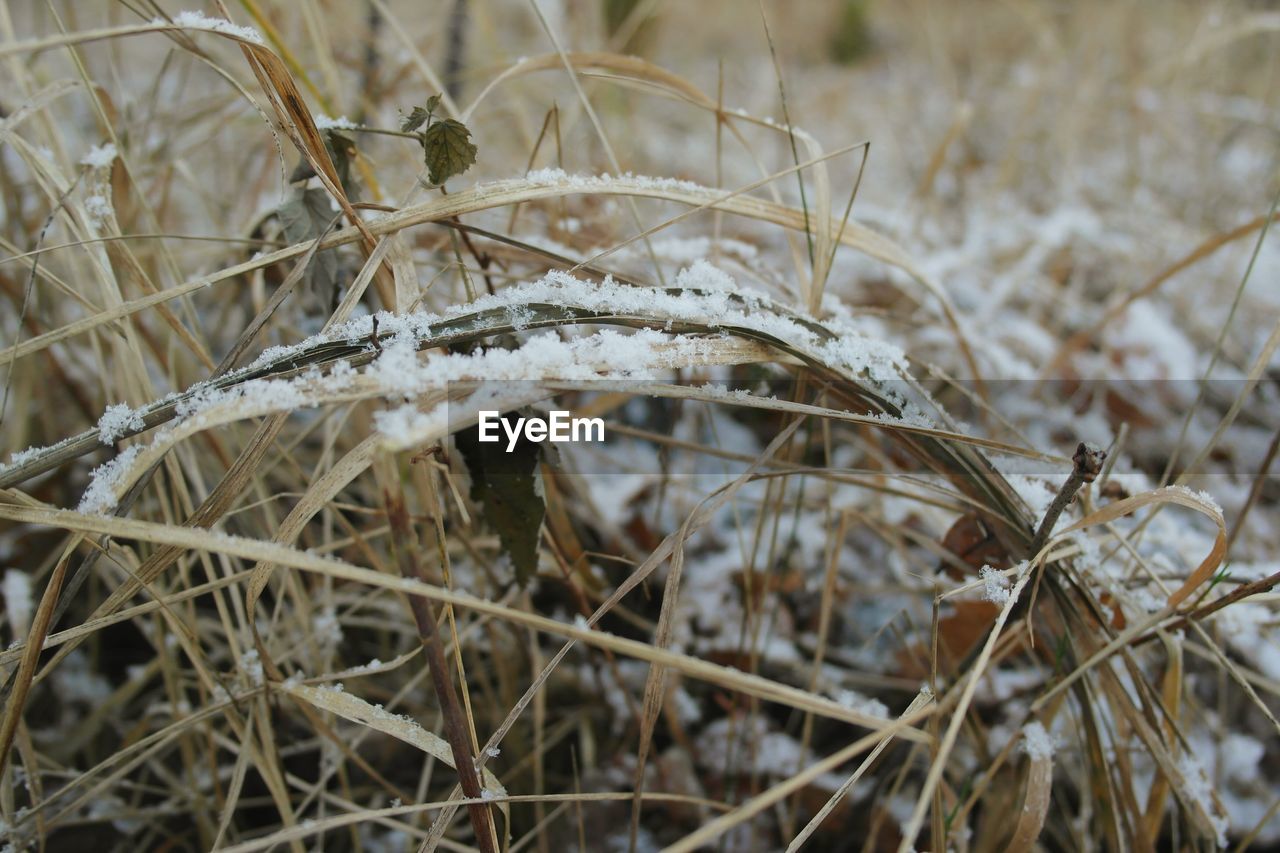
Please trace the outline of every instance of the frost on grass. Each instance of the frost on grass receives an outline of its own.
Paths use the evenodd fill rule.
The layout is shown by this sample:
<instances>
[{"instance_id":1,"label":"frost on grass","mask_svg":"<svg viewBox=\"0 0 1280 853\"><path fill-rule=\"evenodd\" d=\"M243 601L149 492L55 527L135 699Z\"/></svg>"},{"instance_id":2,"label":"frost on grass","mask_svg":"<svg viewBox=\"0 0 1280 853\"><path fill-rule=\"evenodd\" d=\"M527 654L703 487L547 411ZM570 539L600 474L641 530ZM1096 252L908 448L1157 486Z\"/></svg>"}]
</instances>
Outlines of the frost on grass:
<instances>
[{"instance_id":1,"label":"frost on grass","mask_svg":"<svg viewBox=\"0 0 1280 853\"><path fill-rule=\"evenodd\" d=\"M1000 572L985 564L980 571L980 577L984 585L983 596L987 601L1002 607L1008 602L1010 595L1008 579Z\"/></svg>"},{"instance_id":2,"label":"frost on grass","mask_svg":"<svg viewBox=\"0 0 1280 853\"><path fill-rule=\"evenodd\" d=\"M84 205L86 211L95 223L100 223L106 221L112 216L114 209L110 197L100 192L89 196L85 200Z\"/></svg>"},{"instance_id":3,"label":"frost on grass","mask_svg":"<svg viewBox=\"0 0 1280 853\"><path fill-rule=\"evenodd\" d=\"M1183 778L1184 792L1204 813L1217 834L1217 842L1220 848L1227 847L1227 837L1228 821L1218 813L1213 794L1214 786L1201 764L1192 753L1187 752L1178 758L1178 772Z\"/></svg>"},{"instance_id":4,"label":"frost on grass","mask_svg":"<svg viewBox=\"0 0 1280 853\"><path fill-rule=\"evenodd\" d=\"M569 380L654 378L658 371L699 362L718 351L715 337L670 333L676 322L711 330L733 330L791 347L843 374L879 382L903 377L909 365L897 345L866 335L839 317L826 325L778 306L765 294L737 288L732 278L703 260L681 271L676 291L619 284L610 278L592 283L559 271L443 312L364 316L290 346L271 348L246 368L224 377L224 383L253 371L285 363L322 343L368 341L375 319L385 336L381 354L362 372L340 361L325 375L316 367L293 379L257 378L227 387L205 383L139 410L109 409L99 427L100 438L117 435L122 424L132 426L155 407L172 402L178 420L152 439L164 441L181 425L188 433L217 423L212 410L238 419L320 405L344 394L406 400L463 380ZM513 325L527 326L537 305L549 305L623 317L640 317L664 328L641 328L628 335L609 328L567 341L554 332L532 336L517 350L489 349L469 354L451 353L420 360L418 349L442 323L484 312L506 312ZM84 512L105 513L116 507L118 489L139 450L133 448L96 470L79 508ZM375 425L393 446L406 447L443 426L438 413L423 414L410 406L379 414ZM885 395L899 403L903 416L886 416L887 421L929 424L923 412L887 389Z\"/></svg>"},{"instance_id":5,"label":"frost on grass","mask_svg":"<svg viewBox=\"0 0 1280 853\"><path fill-rule=\"evenodd\" d=\"M1020 747L1034 760L1042 760L1052 758L1055 748L1053 738L1039 721L1033 721L1026 724L1022 730L1023 739Z\"/></svg>"},{"instance_id":6,"label":"frost on grass","mask_svg":"<svg viewBox=\"0 0 1280 853\"><path fill-rule=\"evenodd\" d=\"M143 445L133 445L114 457L91 471L91 480L78 506L78 511L88 514L108 515L118 506L117 485L127 474L133 461L142 450Z\"/></svg>"},{"instance_id":7,"label":"frost on grass","mask_svg":"<svg viewBox=\"0 0 1280 853\"><path fill-rule=\"evenodd\" d=\"M314 122L318 130L339 129L355 129L360 126L344 115L334 118L322 113L317 113L314 117Z\"/></svg>"},{"instance_id":8,"label":"frost on grass","mask_svg":"<svg viewBox=\"0 0 1280 853\"><path fill-rule=\"evenodd\" d=\"M23 450L12 453L8 463L0 467L0 473L23 465L39 456L50 448L38 446L33 446Z\"/></svg>"},{"instance_id":9,"label":"frost on grass","mask_svg":"<svg viewBox=\"0 0 1280 853\"><path fill-rule=\"evenodd\" d=\"M877 699L871 698L851 689L841 689L834 692L833 699L843 706L857 712L868 716L888 719L890 714L887 706Z\"/></svg>"},{"instance_id":10,"label":"frost on grass","mask_svg":"<svg viewBox=\"0 0 1280 853\"><path fill-rule=\"evenodd\" d=\"M532 171L526 174L526 180L532 183L554 186L566 189L588 192L593 191L605 191L623 184L644 190L684 192L703 192L708 188L695 182L679 179L638 175L628 172L616 177L609 174L591 175L569 174L559 168L547 168Z\"/></svg>"},{"instance_id":11,"label":"frost on grass","mask_svg":"<svg viewBox=\"0 0 1280 853\"><path fill-rule=\"evenodd\" d=\"M110 167L118 153L117 147L109 142L102 145L92 147L80 161L82 165L95 169Z\"/></svg>"},{"instance_id":12,"label":"frost on grass","mask_svg":"<svg viewBox=\"0 0 1280 853\"><path fill-rule=\"evenodd\" d=\"M140 432L146 427L141 411L133 409L126 404L122 403L108 407L97 423L100 442L105 445L110 445L127 434Z\"/></svg>"},{"instance_id":13,"label":"frost on grass","mask_svg":"<svg viewBox=\"0 0 1280 853\"><path fill-rule=\"evenodd\" d=\"M239 662L240 668L252 686L261 686L264 682L264 669L258 651L254 649L249 649L242 654Z\"/></svg>"},{"instance_id":14,"label":"frost on grass","mask_svg":"<svg viewBox=\"0 0 1280 853\"><path fill-rule=\"evenodd\" d=\"M255 28L235 24L227 19L210 17L198 11L185 11L173 16L172 25L186 29L195 29L219 33L259 45L266 44L262 36ZM151 23L160 26L170 26L170 22L157 17Z\"/></svg>"},{"instance_id":15,"label":"frost on grass","mask_svg":"<svg viewBox=\"0 0 1280 853\"><path fill-rule=\"evenodd\" d=\"M1223 509L1211 494L1206 491L1200 490L1194 490L1182 485L1172 485L1167 487L1168 490L1177 492L1186 496L1204 503L1212 510L1217 512L1219 515L1223 515Z\"/></svg>"},{"instance_id":16,"label":"frost on grass","mask_svg":"<svg viewBox=\"0 0 1280 853\"><path fill-rule=\"evenodd\" d=\"M343 640L343 631L335 607L329 606L318 611L313 617L313 634L318 643L327 648L333 648Z\"/></svg>"}]
</instances>

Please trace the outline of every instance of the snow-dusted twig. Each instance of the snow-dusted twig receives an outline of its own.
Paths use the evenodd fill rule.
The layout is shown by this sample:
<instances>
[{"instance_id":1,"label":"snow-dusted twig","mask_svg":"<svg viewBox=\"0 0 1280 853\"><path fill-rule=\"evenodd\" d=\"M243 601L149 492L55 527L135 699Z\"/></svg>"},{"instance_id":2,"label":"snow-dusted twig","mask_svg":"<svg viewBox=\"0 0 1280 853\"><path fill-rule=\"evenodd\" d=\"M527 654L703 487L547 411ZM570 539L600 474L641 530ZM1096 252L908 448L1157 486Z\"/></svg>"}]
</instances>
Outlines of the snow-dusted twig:
<instances>
[{"instance_id":1,"label":"snow-dusted twig","mask_svg":"<svg viewBox=\"0 0 1280 853\"><path fill-rule=\"evenodd\" d=\"M1033 557L1042 550L1053 530L1058 519L1082 486L1095 480L1107 456L1106 452L1081 442L1072 458L1073 470L1046 511L1029 548L1029 554Z\"/></svg>"}]
</instances>

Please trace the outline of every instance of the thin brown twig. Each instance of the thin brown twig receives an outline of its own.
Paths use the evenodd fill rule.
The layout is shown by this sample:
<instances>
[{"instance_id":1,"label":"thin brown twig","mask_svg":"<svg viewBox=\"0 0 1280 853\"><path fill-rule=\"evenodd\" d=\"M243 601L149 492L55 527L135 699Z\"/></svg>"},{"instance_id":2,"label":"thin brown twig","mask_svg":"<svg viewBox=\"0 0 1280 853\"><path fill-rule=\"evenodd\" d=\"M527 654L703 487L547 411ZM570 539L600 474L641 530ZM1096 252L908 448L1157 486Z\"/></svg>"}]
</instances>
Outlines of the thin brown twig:
<instances>
[{"instance_id":1,"label":"thin brown twig","mask_svg":"<svg viewBox=\"0 0 1280 853\"><path fill-rule=\"evenodd\" d=\"M1107 455L1105 451L1093 448L1081 441L1072 459L1073 469L1047 510L1029 548L1029 554L1033 556L1039 553L1046 543L1058 519L1082 486L1095 480Z\"/></svg>"},{"instance_id":2,"label":"thin brown twig","mask_svg":"<svg viewBox=\"0 0 1280 853\"><path fill-rule=\"evenodd\" d=\"M466 804L480 851L484 853L498 853L491 811L487 803L481 802L483 795L466 723L438 632L436 615L429 599L411 594L409 601L429 667L430 676L443 716L445 737L451 748L460 784L465 798L477 801ZM412 535L411 523L402 492L397 488L395 493L384 487L383 495L394 550L403 577L430 582L418 558Z\"/></svg>"}]
</instances>

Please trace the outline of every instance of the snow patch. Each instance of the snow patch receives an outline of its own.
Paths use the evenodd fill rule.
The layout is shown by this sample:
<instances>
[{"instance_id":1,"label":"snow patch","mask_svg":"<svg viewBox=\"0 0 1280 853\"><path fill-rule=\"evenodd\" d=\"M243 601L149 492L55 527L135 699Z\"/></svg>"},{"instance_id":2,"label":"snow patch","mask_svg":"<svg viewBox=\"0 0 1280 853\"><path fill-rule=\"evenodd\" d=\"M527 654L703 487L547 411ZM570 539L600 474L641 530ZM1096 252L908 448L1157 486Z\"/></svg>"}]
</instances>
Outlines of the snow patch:
<instances>
[{"instance_id":1,"label":"snow patch","mask_svg":"<svg viewBox=\"0 0 1280 853\"><path fill-rule=\"evenodd\" d=\"M238 25L226 19L207 16L198 11L184 11L173 17L172 24L162 18L153 19L151 23L158 26L175 26L186 29L196 29L219 33L259 45L266 45L260 32L251 27Z\"/></svg>"}]
</instances>

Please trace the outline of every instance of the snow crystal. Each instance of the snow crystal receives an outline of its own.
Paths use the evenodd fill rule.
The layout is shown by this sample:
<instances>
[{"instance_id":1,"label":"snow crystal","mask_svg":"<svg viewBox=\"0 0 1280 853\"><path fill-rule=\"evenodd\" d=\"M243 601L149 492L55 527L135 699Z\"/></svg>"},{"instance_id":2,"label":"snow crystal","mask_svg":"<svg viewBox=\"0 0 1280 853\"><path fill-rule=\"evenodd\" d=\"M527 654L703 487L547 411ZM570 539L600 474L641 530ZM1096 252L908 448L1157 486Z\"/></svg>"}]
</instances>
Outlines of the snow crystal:
<instances>
[{"instance_id":1,"label":"snow crystal","mask_svg":"<svg viewBox=\"0 0 1280 853\"><path fill-rule=\"evenodd\" d=\"M82 497L77 511L87 514L108 515L116 508L118 501L116 487L128 471L133 461L142 450L142 445L134 445L124 450L114 458L95 468L91 473L91 480Z\"/></svg>"},{"instance_id":2,"label":"snow crystal","mask_svg":"<svg viewBox=\"0 0 1280 853\"><path fill-rule=\"evenodd\" d=\"M984 585L984 598L988 601L1002 607L1010 600L1009 580L1000 572L985 564L979 572Z\"/></svg>"},{"instance_id":3,"label":"snow crystal","mask_svg":"<svg viewBox=\"0 0 1280 853\"><path fill-rule=\"evenodd\" d=\"M2 587L7 612L15 634L23 633L29 625L32 608L32 594L30 577L25 571L7 569L4 575Z\"/></svg>"},{"instance_id":4,"label":"snow crystal","mask_svg":"<svg viewBox=\"0 0 1280 853\"><path fill-rule=\"evenodd\" d=\"M547 168L528 172L525 179L532 183L551 185L579 191L607 190L616 184L623 183L645 190L662 191L702 192L708 189L699 183L679 179L638 175L628 172L616 177L610 174L592 175L569 174L559 168Z\"/></svg>"},{"instance_id":5,"label":"snow crystal","mask_svg":"<svg viewBox=\"0 0 1280 853\"><path fill-rule=\"evenodd\" d=\"M506 791L494 791L484 787L481 792L481 799L487 801L492 801L500 798L506 795Z\"/></svg>"},{"instance_id":6,"label":"snow crystal","mask_svg":"<svg viewBox=\"0 0 1280 853\"><path fill-rule=\"evenodd\" d=\"M260 45L266 44L262 36L255 28L235 24L226 19L210 17L198 11L184 11L173 17L172 25L182 28L204 30L219 33ZM152 20L152 25L163 26L170 26L169 22L160 17Z\"/></svg>"},{"instance_id":7,"label":"snow crystal","mask_svg":"<svg viewBox=\"0 0 1280 853\"><path fill-rule=\"evenodd\" d=\"M1056 487L1045 480L1008 472L1008 468L1002 468L1009 484L1027 504L1035 520L1038 529L1055 497ZM1068 514L1064 513L1055 524L1055 530L1067 523Z\"/></svg>"},{"instance_id":8,"label":"snow crystal","mask_svg":"<svg viewBox=\"0 0 1280 853\"><path fill-rule=\"evenodd\" d=\"M106 168L111 166L118 153L117 147L112 143L108 142L100 146L93 146L81 160L81 164L93 168Z\"/></svg>"},{"instance_id":9,"label":"snow crystal","mask_svg":"<svg viewBox=\"0 0 1280 853\"><path fill-rule=\"evenodd\" d=\"M977 693L981 701L991 703L1003 703L1014 697L1042 684L1045 676L1035 668L1013 669L996 667L987 669Z\"/></svg>"},{"instance_id":10,"label":"snow crystal","mask_svg":"<svg viewBox=\"0 0 1280 853\"><path fill-rule=\"evenodd\" d=\"M360 126L349 119L344 115L336 118L332 118L322 113L317 113L314 117L314 121L317 128L321 130L336 129L355 129Z\"/></svg>"},{"instance_id":11,"label":"snow crystal","mask_svg":"<svg viewBox=\"0 0 1280 853\"><path fill-rule=\"evenodd\" d=\"M755 755L754 766L762 772L774 775L786 776L795 772L796 768L811 758L809 751L796 739L785 733L773 730L769 722L759 717L730 719L726 717L710 723L698 737L697 764L709 769L720 771L733 756Z\"/></svg>"},{"instance_id":12,"label":"snow crystal","mask_svg":"<svg viewBox=\"0 0 1280 853\"><path fill-rule=\"evenodd\" d=\"M56 686L56 694L65 701L80 701L92 706L100 704L110 697L113 691L110 683L100 674L91 670L88 657L81 650L77 649L66 657L62 664L54 671L53 676Z\"/></svg>"},{"instance_id":13,"label":"snow crystal","mask_svg":"<svg viewBox=\"0 0 1280 853\"><path fill-rule=\"evenodd\" d=\"M704 259L697 259L689 266L679 271L674 282L675 287L719 291L734 291L738 289L733 278Z\"/></svg>"},{"instance_id":14,"label":"snow crystal","mask_svg":"<svg viewBox=\"0 0 1280 853\"><path fill-rule=\"evenodd\" d=\"M1223 514L1223 510L1212 495L1206 491L1200 490L1193 490L1184 486L1175 485L1167 487L1168 489L1179 492L1188 496L1199 500L1205 503L1219 514Z\"/></svg>"},{"instance_id":15,"label":"snow crystal","mask_svg":"<svg viewBox=\"0 0 1280 853\"><path fill-rule=\"evenodd\" d=\"M96 193L86 198L84 204L86 211L93 220L97 222L101 222L110 218L113 213L113 206L110 199L104 194L100 193Z\"/></svg>"},{"instance_id":16,"label":"snow crystal","mask_svg":"<svg viewBox=\"0 0 1280 853\"><path fill-rule=\"evenodd\" d=\"M255 686L261 686L264 681L264 672L258 651L255 649L249 649L242 654L240 660L240 668L248 678L250 683Z\"/></svg>"},{"instance_id":17,"label":"snow crystal","mask_svg":"<svg viewBox=\"0 0 1280 853\"><path fill-rule=\"evenodd\" d=\"M889 715L889 709L883 702L863 695L853 690L843 689L835 692L833 698L843 706L859 713L869 716L888 719Z\"/></svg>"},{"instance_id":18,"label":"snow crystal","mask_svg":"<svg viewBox=\"0 0 1280 853\"><path fill-rule=\"evenodd\" d=\"M38 446L33 446L23 450L12 453L9 463L0 468L1 472L25 464L38 456L45 451L46 448Z\"/></svg>"},{"instance_id":19,"label":"snow crystal","mask_svg":"<svg viewBox=\"0 0 1280 853\"><path fill-rule=\"evenodd\" d=\"M1118 357L1117 374L1134 379L1194 379L1200 375L1200 358L1195 345L1178 325L1169 307L1146 299L1140 299L1129 305L1124 314L1110 328L1108 337L1114 356Z\"/></svg>"},{"instance_id":20,"label":"snow crystal","mask_svg":"<svg viewBox=\"0 0 1280 853\"><path fill-rule=\"evenodd\" d=\"M128 433L136 433L141 431L146 427L141 411L132 409L127 404L121 403L107 407L97 424L100 442L105 445L110 445Z\"/></svg>"},{"instance_id":21,"label":"snow crystal","mask_svg":"<svg viewBox=\"0 0 1280 853\"><path fill-rule=\"evenodd\" d=\"M752 261L758 258L759 251L755 245L731 238L723 238L713 241L710 237L698 236L689 238L671 238L655 239L651 241L654 254L659 258L687 266L706 257L714 251L733 256L742 261ZM641 259L647 258L648 251L635 243L620 250L616 255ZM572 233L575 229L564 227Z\"/></svg>"},{"instance_id":22,"label":"snow crystal","mask_svg":"<svg viewBox=\"0 0 1280 853\"><path fill-rule=\"evenodd\" d=\"M334 608L330 606L323 609L314 616L312 622L313 630L316 640L323 646L332 646L341 642L343 638L343 631Z\"/></svg>"},{"instance_id":23,"label":"snow crystal","mask_svg":"<svg viewBox=\"0 0 1280 853\"><path fill-rule=\"evenodd\" d=\"M1188 752L1178 758L1178 770L1184 780L1184 790L1188 797L1196 802L1207 816L1217 835L1217 843L1222 849L1227 846L1227 820L1218 814L1213 799L1213 784L1194 755Z\"/></svg>"},{"instance_id":24,"label":"snow crystal","mask_svg":"<svg viewBox=\"0 0 1280 853\"><path fill-rule=\"evenodd\" d=\"M1022 729L1023 739L1020 747L1034 760L1042 760L1051 758L1055 748L1054 742L1051 736L1039 721L1033 721L1026 724Z\"/></svg>"},{"instance_id":25,"label":"snow crystal","mask_svg":"<svg viewBox=\"0 0 1280 853\"><path fill-rule=\"evenodd\" d=\"M495 758L499 756L501 752L501 749L497 747L490 747L485 750L487 756L491 758Z\"/></svg>"}]
</instances>

